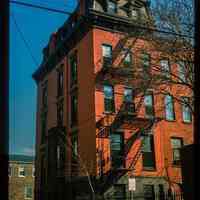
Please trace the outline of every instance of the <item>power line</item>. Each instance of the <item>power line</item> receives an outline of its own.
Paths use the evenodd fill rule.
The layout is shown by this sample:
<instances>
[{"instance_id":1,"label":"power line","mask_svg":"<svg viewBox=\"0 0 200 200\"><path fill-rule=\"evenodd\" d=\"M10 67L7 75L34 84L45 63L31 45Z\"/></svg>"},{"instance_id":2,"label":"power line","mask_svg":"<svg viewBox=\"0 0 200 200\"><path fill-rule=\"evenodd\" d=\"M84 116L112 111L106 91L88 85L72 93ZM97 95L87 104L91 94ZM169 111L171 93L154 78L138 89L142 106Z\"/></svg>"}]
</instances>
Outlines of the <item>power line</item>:
<instances>
[{"instance_id":1,"label":"power line","mask_svg":"<svg viewBox=\"0 0 200 200\"><path fill-rule=\"evenodd\" d=\"M18 32L19 32L20 35L29 53L35 65L38 66L39 65L31 50L30 46L28 42L25 38L23 33L20 28L13 14L11 15L13 19L13 20Z\"/></svg>"},{"instance_id":2,"label":"power line","mask_svg":"<svg viewBox=\"0 0 200 200\"><path fill-rule=\"evenodd\" d=\"M39 9L47 11L52 12L63 14L71 15L72 13L72 12L61 10L53 8L49 8L44 6L32 4L31 3L27 3L13 0L10 0L10 4L11 3L18 5L24 6L27 7Z\"/></svg>"}]
</instances>

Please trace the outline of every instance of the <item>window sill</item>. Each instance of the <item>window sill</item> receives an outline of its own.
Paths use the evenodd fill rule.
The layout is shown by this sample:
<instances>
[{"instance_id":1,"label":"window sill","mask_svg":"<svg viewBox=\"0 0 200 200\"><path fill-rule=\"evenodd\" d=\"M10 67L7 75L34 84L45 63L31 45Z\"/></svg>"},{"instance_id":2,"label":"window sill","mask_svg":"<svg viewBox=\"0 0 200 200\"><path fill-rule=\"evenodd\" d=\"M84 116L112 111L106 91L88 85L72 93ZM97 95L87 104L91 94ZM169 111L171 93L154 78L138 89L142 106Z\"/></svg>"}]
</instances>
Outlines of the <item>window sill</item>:
<instances>
[{"instance_id":1,"label":"window sill","mask_svg":"<svg viewBox=\"0 0 200 200\"><path fill-rule=\"evenodd\" d=\"M155 167L143 167L143 171L153 172L157 170L156 169Z\"/></svg>"},{"instance_id":2,"label":"window sill","mask_svg":"<svg viewBox=\"0 0 200 200\"><path fill-rule=\"evenodd\" d=\"M170 120L165 118L165 121L170 122L176 122L175 118L174 120Z\"/></svg>"},{"instance_id":3,"label":"window sill","mask_svg":"<svg viewBox=\"0 0 200 200\"><path fill-rule=\"evenodd\" d=\"M182 123L190 125L191 123L192 125L192 121L183 121L182 119Z\"/></svg>"},{"instance_id":4,"label":"window sill","mask_svg":"<svg viewBox=\"0 0 200 200\"><path fill-rule=\"evenodd\" d=\"M181 164L176 164L172 163L172 167L175 168L181 168Z\"/></svg>"}]
</instances>

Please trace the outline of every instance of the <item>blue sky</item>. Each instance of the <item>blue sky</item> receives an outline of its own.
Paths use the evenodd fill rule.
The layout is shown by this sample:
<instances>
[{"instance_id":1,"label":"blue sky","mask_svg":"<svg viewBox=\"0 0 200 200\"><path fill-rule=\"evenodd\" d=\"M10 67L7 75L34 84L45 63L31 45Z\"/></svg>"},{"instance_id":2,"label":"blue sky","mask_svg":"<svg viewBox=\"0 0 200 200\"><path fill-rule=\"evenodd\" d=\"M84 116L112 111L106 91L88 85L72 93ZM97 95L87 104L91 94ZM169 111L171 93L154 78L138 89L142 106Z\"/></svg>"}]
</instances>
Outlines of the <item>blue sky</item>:
<instances>
[{"instance_id":1,"label":"blue sky","mask_svg":"<svg viewBox=\"0 0 200 200\"><path fill-rule=\"evenodd\" d=\"M12 17L10 17L10 103L9 111L10 115L10 135L9 142L10 140L9 149L10 153L31 155L34 154L35 140L36 114L36 85L32 78L32 74L37 68L30 55L16 27ZM11 3L10 8L10 13L13 14L25 38L28 42L32 52L38 63L41 63L42 57L42 49L48 42L50 34L55 31L64 23L68 16L66 15L49 12L17 5ZM44 0L46 1L38 0L24 0L24 2L37 4L54 8L71 11L75 8L76 0Z\"/></svg>"}]
</instances>

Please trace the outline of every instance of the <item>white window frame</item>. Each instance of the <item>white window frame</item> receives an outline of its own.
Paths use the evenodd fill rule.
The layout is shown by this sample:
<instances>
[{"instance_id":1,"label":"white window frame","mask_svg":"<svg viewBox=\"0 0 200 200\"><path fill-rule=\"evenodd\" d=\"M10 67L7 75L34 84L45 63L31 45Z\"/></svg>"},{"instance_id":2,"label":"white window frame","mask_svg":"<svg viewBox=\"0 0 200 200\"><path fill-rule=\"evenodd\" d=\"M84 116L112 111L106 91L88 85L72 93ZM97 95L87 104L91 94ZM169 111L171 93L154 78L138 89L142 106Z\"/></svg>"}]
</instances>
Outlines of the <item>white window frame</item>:
<instances>
[{"instance_id":1,"label":"white window frame","mask_svg":"<svg viewBox=\"0 0 200 200\"><path fill-rule=\"evenodd\" d=\"M25 174L25 168L21 166L18 168L18 177L23 177L24 179L25 175L23 175L20 174L20 172L24 171L24 174Z\"/></svg>"},{"instance_id":2,"label":"white window frame","mask_svg":"<svg viewBox=\"0 0 200 200\"><path fill-rule=\"evenodd\" d=\"M33 165L32 170L32 177L35 177L35 167Z\"/></svg>"}]
</instances>

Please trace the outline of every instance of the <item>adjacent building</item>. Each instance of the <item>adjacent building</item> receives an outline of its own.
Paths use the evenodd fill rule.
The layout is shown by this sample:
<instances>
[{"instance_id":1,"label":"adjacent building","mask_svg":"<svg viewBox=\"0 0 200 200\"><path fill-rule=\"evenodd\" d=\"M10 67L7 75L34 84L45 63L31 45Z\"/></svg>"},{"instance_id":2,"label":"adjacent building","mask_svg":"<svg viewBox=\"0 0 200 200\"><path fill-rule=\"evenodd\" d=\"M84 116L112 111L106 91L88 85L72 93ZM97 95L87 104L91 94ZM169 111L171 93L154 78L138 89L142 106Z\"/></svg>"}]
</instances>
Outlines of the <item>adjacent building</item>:
<instances>
[{"instance_id":1,"label":"adjacent building","mask_svg":"<svg viewBox=\"0 0 200 200\"><path fill-rule=\"evenodd\" d=\"M9 200L33 200L34 198L34 188L35 172L34 157L30 156L20 155L10 155L9 158L9 167L8 171L9 177Z\"/></svg>"},{"instance_id":2,"label":"adjacent building","mask_svg":"<svg viewBox=\"0 0 200 200\"><path fill-rule=\"evenodd\" d=\"M151 42L137 35L143 36L151 31L144 31L141 27L155 26L151 15L149 1L145 0L106 0L93 0L87 1L81 0L74 12L57 32L52 34L48 44L43 51L44 55L42 64L33 75L37 85L37 122L36 145L36 171L35 194L36 200L53 199L120 199L164 199L164 193L181 193L182 182L181 173L180 152L181 146L193 143L192 130L192 114L186 105L181 105L171 94L157 94L155 90L150 88L145 94L141 103L136 91L138 87L137 79L134 83L134 72L140 64L146 69L151 68L151 61L155 54L151 49ZM171 62L169 57L160 57L158 52L155 57L159 60L159 66L173 70L178 74L179 62ZM181 86L177 88L173 86L169 88L174 95L180 95L184 98L188 97L191 91ZM144 70L144 80L147 71ZM136 109L139 104L141 109ZM185 73L181 73L182 79Z\"/></svg>"}]
</instances>

